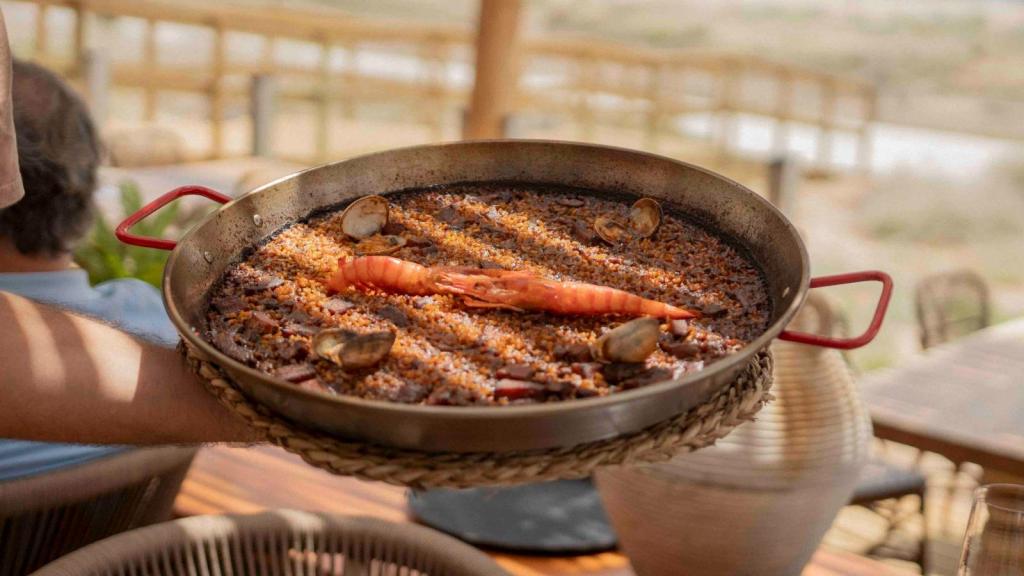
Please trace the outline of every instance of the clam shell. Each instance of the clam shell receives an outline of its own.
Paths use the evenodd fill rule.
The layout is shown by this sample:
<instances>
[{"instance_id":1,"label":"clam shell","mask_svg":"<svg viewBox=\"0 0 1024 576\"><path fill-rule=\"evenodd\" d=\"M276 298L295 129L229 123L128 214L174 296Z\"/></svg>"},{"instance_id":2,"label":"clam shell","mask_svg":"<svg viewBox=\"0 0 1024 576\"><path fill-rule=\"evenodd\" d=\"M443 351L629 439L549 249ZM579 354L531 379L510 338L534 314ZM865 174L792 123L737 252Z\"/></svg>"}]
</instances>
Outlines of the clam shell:
<instances>
[{"instance_id":1,"label":"clam shell","mask_svg":"<svg viewBox=\"0 0 1024 576\"><path fill-rule=\"evenodd\" d=\"M407 244L405 237L394 235L380 235L378 234L362 240L357 243L354 250L357 255L385 255L395 253Z\"/></svg>"},{"instance_id":2,"label":"clam shell","mask_svg":"<svg viewBox=\"0 0 1024 576\"><path fill-rule=\"evenodd\" d=\"M357 335L356 333L349 330L338 328L327 329L321 330L314 335L312 342L313 351L318 357L332 362L336 364L341 364L339 353L344 344Z\"/></svg>"},{"instance_id":3,"label":"clam shell","mask_svg":"<svg viewBox=\"0 0 1024 576\"><path fill-rule=\"evenodd\" d=\"M619 362L634 363L644 362L658 347L658 342L660 334L660 321L652 317L644 317L629 321L604 334L593 345L593 355L597 360L607 363Z\"/></svg>"},{"instance_id":4,"label":"clam shell","mask_svg":"<svg viewBox=\"0 0 1024 576\"><path fill-rule=\"evenodd\" d=\"M622 242L629 234L629 230L626 225L611 217L607 216L599 216L595 219L594 226L594 230L601 239L610 244L616 244Z\"/></svg>"},{"instance_id":5,"label":"clam shell","mask_svg":"<svg viewBox=\"0 0 1024 576\"><path fill-rule=\"evenodd\" d=\"M380 232L388 222L388 201L380 195L371 195L359 199L350 204L344 211L341 218L341 227L343 232L350 237L357 240L368 238Z\"/></svg>"},{"instance_id":6,"label":"clam shell","mask_svg":"<svg viewBox=\"0 0 1024 576\"><path fill-rule=\"evenodd\" d=\"M393 332L386 331L361 334L349 330L338 328L321 330L313 337L313 349L317 356L340 366L345 369L358 369L373 366L386 357L390 352L395 340L395 336Z\"/></svg>"},{"instance_id":7,"label":"clam shell","mask_svg":"<svg viewBox=\"0 0 1024 576\"><path fill-rule=\"evenodd\" d=\"M662 210L660 204L655 200L651 198L641 198L630 207L629 224L630 228L635 235L642 238L647 238L654 234L660 225L662 218Z\"/></svg>"},{"instance_id":8,"label":"clam shell","mask_svg":"<svg viewBox=\"0 0 1024 576\"><path fill-rule=\"evenodd\" d=\"M339 355L342 367L349 369L357 369L370 367L378 363L388 355L395 341L396 335L392 332L384 331L357 335L346 342L341 348Z\"/></svg>"}]
</instances>

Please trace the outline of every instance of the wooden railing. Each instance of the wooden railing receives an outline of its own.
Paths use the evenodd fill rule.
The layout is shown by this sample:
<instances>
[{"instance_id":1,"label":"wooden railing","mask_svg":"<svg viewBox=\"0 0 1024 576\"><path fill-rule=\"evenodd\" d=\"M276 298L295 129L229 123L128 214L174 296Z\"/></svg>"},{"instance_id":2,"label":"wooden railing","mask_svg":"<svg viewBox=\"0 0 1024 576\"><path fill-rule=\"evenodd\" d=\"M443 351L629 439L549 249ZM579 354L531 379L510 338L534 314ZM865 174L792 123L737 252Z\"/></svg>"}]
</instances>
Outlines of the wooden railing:
<instances>
[{"instance_id":1,"label":"wooden railing","mask_svg":"<svg viewBox=\"0 0 1024 576\"><path fill-rule=\"evenodd\" d=\"M19 53L65 74L82 87L101 121L107 114L110 87L142 91L142 119L155 121L161 92L201 93L208 102L209 157L225 156L225 111L236 103L250 108L255 122L268 121L275 114L265 95L275 94L274 100L298 100L315 103L315 151L309 161L330 158L330 115L337 108L346 119L358 115L356 108L367 103L398 103L406 108L405 120L428 126L435 140L459 131L451 126L467 103L473 30L461 27L361 19L326 10L255 7L159 0L17 0L3 5L32 4L36 6L33 48ZM876 93L872 85L834 75L813 72L756 58L658 51L579 39L527 38L522 45L522 67L513 120L537 115L575 126L577 139L593 139L596 127L613 126L642 131L647 148L657 149L663 139L680 137L679 119L702 115L709 126L707 134L724 153L737 149L738 119L751 114L773 121L772 154L788 151L790 126L812 126L817 130L815 162L826 167L833 163L832 135L846 131L857 138L857 164L864 167L869 157L869 130L875 116ZM169 23L206 29L212 36L204 66L165 63L157 37L158 28ZM137 18L144 22L140 51L133 60L108 48L118 19ZM52 49L51 18L56 11L70 12L74 22L70 48L60 55ZM315 49L315 63L278 62L279 48L284 41ZM258 56L241 59L227 45L241 36L259 41ZM263 90L262 104L254 107L252 80L275 85L273 91ZM384 57L377 69L364 69L357 65L362 56ZM513 122L512 136L537 135L521 122ZM389 73L400 64L416 73ZM253 134L268 137L271 131L254 127ZM266 143L252 142L252 150L268 149Z\"/></svg>"},{"instance_id":2,"label":"wooden railing","mask_svg":"<svg viewBox=\"0 0 1024 576\"><path fill-rule=\"evenodd\" d=\"M561 81L540 91L521 86L520 110L555 111L575 117L585 135L598 122L607 123L623 116L622 111L633 111L633 122L645 131L648 147L656 147L659 137L671 128L670 119L702 114L712 124L709 135L723 151L735 149L740 115L767 117L773 121L771 155L782 155L790 149L790 126L798 124L817 128L815 162L825 167L832 164L834 134L849 131L857 138L856 164L865 167L870 156L870 127L875 119L877 95L874 86L858 80L780 64L755 57L666 52L571 40L528 40L529 62L562 62L571 73L561 76Z\"/></svg>"}]
</instances>

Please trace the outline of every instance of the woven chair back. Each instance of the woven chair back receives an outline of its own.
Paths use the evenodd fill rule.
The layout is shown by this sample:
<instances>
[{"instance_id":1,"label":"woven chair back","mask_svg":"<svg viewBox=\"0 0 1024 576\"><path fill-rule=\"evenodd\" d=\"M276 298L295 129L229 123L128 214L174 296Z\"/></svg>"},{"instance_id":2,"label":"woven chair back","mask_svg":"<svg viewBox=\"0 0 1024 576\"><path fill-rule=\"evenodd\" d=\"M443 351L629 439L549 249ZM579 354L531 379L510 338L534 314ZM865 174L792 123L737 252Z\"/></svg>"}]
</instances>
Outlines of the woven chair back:
<instances>
[{"instance_id":1,"label":"woven chair back","mask_svg":"<svg viewBox=\"0 0 1024 576\"><path fill-rule=\"evenodd\" d=\"M169 519L174 500L197 449L180 447L161 447L133 450L63 470L0 483L0 576L23 576L59 557L108 536Z\"/></svg>"},{"instance_id":2,"label":"woven chair back","mask_svg":"<svg viewBox=\"0 0 1024 576\"><path fill-rule=\"evenodd\" d=\"M918 284L915 291L915 304L922 347L926 349L987 327L991 321L990 297L987 284L981 276L971 270L956 270L927 277Z\"/></svg>"},{"instance_id":3,"label":"woven chair back","mask_svg":"<svg viewBox=\"0 0 1024 576\"><path fill-rule=\"evenodd\" d=\"M253 515L198 516L160 524L119 535L78 551L38 571L34 576L109 576L129 574L137 576L191 576L195 575L296 576L509 576L485 554L440 532L414 525L402 525L371 518L347 517L282 510Z\"/></svg>"}]
</instances>

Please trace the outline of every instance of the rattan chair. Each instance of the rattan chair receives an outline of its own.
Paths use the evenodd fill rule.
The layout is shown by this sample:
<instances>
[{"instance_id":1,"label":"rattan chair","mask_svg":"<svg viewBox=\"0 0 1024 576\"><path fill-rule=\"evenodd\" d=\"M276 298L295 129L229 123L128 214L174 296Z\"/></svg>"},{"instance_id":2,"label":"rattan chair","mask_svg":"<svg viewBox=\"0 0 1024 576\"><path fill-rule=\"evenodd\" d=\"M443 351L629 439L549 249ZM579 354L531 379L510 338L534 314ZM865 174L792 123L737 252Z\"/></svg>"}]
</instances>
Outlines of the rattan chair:
<instances>
[{"instance_id":1,"label":"rattan chair","mask_svg":"<svg viewBox=\"0 0 1024 576\"><path fill-rule=\"evenodd\" d=\"M252 515L197 516L151 526L109 538L64 557L36 572L34 576L99 576L103 575L164 576L225 575L267 576L280 574L318 576L508 576L506 572L483 553L453 538L428 528L410 524L397 524L373 518L347 517L281 510Z\"/></svg>"},{"instance_id":2,"label":"rattan chair","mask_svg":"<svg viewBox=\"0 0 1024 576\"><path fill-rule=\"evenodd\" d=\"M131 450L58 471L0 483L0 576L22 576L67 553L114 534L169 519L174 499L196 452L196 448L176 447L158 447Z\"/></svg>"},{"instance_id":3,"label":"rattan chair","mask_svg":"<svg viewBox=\"0 0 1024 576\"><path fill-rule=\"evenodd\" d=\"M927 277L919 282L915 290L915 303L922 347L926 349L986 327L991 323L990 297L987 284L981 276L971 270L957 270Z\"/></svg>"},{"instance_id":4,"label":"rattan chair","mask_svg":"<svg viewBox=\"0 0 1024 576\"><path fill-rule=\"evenodd\" d=\"M876 454L872 456L860 472L855 490L849 504L866 508L884 518L887 522L886 538L877 548L883 546L892 532L906 519L897 513L898 506L883 507L882 502L898 501L907 496L914 496L918 498L920 519L925 528L915 556L911 559L922 567L922 574L927 574L927 519L925 498L927 486L926 478L919 468L919 457L912 467L890 462L885 453L876 450ZM845 337L850 334L850 323L847 316L839 309L822 299L823 312L830 320L831 332ZM859 371L848 353L844 353L843 356L852 374L858 375Z\"/></svg>"}]
</instances>

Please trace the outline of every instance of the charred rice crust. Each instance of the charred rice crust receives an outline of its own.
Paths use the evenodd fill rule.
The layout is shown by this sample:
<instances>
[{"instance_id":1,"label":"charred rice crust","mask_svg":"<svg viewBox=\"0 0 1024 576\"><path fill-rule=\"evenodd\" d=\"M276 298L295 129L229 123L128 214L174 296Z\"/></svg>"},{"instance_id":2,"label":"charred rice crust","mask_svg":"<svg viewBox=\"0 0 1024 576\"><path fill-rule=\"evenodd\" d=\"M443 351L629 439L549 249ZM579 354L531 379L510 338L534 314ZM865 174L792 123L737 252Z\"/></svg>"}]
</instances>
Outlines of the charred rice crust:
<instances>
[{"instance_id":1,"label":"charred rice crust","mask_svg":"<svg viewBox=\"0 0 1024 576\"><path fill-rule=\"evenodd\" d=\"M411 191L390 196L390 221L387 232L404 236L409 242L394 256L423 264L486 267L533 271L546 277L608 285L672 304L703 309L704 318L665 327L661 347L642 365L601 365L590 361L585 348L626 317L575 317L539 313L468 309L454 296L410 296L354 292L329 296L323 283L335 270L340 256L352 256L354 243L341 232L339 209L288 227L229 269L212 293L206 336L214 346L237 360L311 390L405 403L469 405L554 401L605 395L689 373L736 351L766 330L771 308L761 273L749 259L716 235L667 211L655 236L611 246L589 236L595 217L604 214L626 219L631 202L522 185L462 185L440 190ZM311 353L312 334L333 326L359 331L392 330L398 335L389 357L374 369L350 374Z\"/></svg>"}]
</instances>

